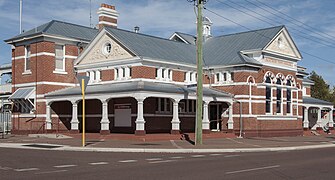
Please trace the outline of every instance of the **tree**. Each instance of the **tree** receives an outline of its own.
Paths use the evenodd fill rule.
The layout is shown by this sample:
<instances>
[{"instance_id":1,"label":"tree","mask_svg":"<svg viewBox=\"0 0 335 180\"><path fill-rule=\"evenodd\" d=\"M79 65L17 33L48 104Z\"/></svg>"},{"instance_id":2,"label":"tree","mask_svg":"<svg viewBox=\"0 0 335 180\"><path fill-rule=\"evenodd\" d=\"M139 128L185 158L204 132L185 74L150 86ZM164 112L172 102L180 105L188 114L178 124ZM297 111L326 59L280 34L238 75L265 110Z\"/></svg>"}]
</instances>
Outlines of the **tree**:
<instances>
[{"instance_id":1,"label":"tree","mask_svg":"<svg viewBox=\"0 0 335 180\"><path fill-rule=\"evenodd\" d=\"M329 85L325 82L323 78L314 71L313 70L308 78L313 81L314 81L314 86L311 87L311 95L312 97L327 101L332 101L333 99L334 93L331 93Z\"/></svg>"}]
</instances>

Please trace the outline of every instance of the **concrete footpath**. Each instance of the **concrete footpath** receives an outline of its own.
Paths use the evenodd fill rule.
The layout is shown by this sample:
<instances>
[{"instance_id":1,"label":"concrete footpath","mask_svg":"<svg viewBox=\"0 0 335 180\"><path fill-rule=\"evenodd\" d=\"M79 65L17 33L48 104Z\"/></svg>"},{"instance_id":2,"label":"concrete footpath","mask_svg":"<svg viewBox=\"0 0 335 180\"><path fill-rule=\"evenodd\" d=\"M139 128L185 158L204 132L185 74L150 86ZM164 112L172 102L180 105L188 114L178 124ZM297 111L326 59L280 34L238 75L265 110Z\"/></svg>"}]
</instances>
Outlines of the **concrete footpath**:
<instances>
[{"instance_id":1,"label":"concrete footpath","mask_svg":"<svg viewBox=\"0 0 335 180\"><path fill-rule=\"evenodd\" d=\"M310 149L335 147L335 136L325 134L317 136L316 135L308 134L304 136L292 137L250 138L238 138L232 135L221 133L203 134L203 145L194 146L194 134L173 135L167 134L148 134L144 136L137 136L130 134L112 134L108 135L92 134L86 134L86 146L82 148L82 138L81 134L32 134L27 136L11 135L7 135L4 139L0 139L0 148L10 148L31 149L48 150L71 151L113 152L145 152L168 153L197 153L242 152L284 151Z\"/></svg>"}]
</instances>

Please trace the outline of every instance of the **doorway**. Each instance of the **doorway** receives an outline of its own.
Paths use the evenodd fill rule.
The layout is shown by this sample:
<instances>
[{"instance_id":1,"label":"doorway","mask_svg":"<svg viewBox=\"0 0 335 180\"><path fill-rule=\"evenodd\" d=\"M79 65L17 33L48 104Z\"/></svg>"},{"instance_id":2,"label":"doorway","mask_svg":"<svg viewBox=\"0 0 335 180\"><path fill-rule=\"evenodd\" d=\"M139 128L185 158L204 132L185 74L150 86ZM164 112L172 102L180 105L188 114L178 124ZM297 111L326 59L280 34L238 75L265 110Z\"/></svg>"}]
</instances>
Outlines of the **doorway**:
<instances>
[{"instance_id":1,"label":"doorway","mask_svg":"<svg viewBox=\"0 0 335 180\"><path fill-rule=\"evenodd\" d=\"M221 115L223 112L223 108L222 103L212 103L214 104L210 104L209 114L210 126L210 130L213 131L221 131L222 129L222 120Z\"/></svg>"}]
</instances>

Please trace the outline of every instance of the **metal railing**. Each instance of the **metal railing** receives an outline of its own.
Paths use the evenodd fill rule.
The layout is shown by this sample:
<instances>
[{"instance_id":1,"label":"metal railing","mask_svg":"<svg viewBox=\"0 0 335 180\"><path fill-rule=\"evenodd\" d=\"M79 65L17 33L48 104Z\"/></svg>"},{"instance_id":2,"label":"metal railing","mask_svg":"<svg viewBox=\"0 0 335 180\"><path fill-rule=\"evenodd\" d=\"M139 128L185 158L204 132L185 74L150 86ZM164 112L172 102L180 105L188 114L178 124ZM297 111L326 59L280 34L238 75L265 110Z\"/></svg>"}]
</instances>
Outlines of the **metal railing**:
<instances>
[{"instance_id":1,"label":"metal railing","mask_svg":"<svg viewBox=\"0 0 335 180\"><path fill-rule=\"evenodd\" d=\"M9 133L11 130L12 125L11 120L11 113L9 112L2 112L4 113L0 113L0 132L2 135L3 138L4 136L4 135Z\"/></svg>"}]
</instances>

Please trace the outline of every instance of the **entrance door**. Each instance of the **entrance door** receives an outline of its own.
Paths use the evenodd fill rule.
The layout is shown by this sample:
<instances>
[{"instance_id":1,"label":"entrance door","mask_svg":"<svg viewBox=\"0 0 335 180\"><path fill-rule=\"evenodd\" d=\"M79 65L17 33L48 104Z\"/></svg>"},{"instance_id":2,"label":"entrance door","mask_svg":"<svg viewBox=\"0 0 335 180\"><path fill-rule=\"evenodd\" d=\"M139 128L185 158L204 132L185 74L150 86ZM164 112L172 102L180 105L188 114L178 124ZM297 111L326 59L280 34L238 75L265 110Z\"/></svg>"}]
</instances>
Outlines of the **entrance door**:
<instances>
[{"instance_id":1,"label":"entrance door","mask_svg":"<svg viewBox=\"0 0 335 180\"><path fill-rule=\"evenodd\" d=\"M131 127L131 106L129 105L116 105L114 106L115 110L115 114L114 127Z\"/></svg>"},{"instance_id":2,"label":"entrance door","mask_svg":"<svg viewBox=\"0 0 335 180\"><path fill-rule=\"evenodd\" d=\"M222 104L220 103L216 104L210 104L209 115L210 113L209 117L210 123L210 129L213 131L220 131L222 127L221 126L221 121L222 123L221 118L222 111L223 107L222 109Z\"/></svg>"}]
</instances>

